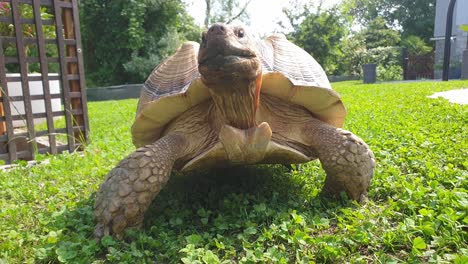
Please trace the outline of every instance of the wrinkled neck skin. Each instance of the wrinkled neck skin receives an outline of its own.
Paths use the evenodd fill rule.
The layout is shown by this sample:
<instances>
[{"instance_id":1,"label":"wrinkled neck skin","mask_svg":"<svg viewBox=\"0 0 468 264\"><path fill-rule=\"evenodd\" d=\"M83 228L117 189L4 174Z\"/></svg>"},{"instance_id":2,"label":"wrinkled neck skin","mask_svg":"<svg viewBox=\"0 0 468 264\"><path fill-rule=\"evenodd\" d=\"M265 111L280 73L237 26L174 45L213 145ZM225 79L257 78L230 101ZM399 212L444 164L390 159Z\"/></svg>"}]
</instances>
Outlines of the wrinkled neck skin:
<instances>
[{"instance_id":1,"label":"wrinkled neck skin","mask_svg":"<svg viewBox=\"0 0 468 264\"><path fill-rule=\"evenodd\" d=\"M221 82L208 84L208 87L214 102L216 113L220 115L224 120L225 124L241 129L246 129L254 127L257 125L255 120L256 112L258 106L261 83L261 73L256 79L250 80L224 80Z\"/></svg>"}]
</instances>

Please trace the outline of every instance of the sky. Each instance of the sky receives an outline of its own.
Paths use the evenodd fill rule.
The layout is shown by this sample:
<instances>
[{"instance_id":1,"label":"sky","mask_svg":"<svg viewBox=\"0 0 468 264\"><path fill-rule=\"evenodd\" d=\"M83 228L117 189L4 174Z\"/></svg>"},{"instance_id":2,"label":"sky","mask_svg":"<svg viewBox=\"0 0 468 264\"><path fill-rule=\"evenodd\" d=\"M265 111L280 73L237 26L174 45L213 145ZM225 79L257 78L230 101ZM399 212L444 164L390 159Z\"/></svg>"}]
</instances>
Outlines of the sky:
<instances>
[{"instance_id":1,"label":"sky","mask_svg":"<svg viewBox=\"0 0 468 264\"><path fill-rule=\"evenodd\" d=\"M284 32L285 30L280 27L277 22L282 21L287 25L287 19L282 12L282 9L287 6L289 1L285 0L252 0L247 9L250 19L250 27L256 30L260 35L264 35L275 32ZM194 17L196 21L199 25L203 25L205 13L205 0L184 0L187 4L187 9L189 14ZM323 0L323 6L329 6L341 2L341 0ZM240 0L241 5L248 0Z\"/></svg>"}]
</instances>

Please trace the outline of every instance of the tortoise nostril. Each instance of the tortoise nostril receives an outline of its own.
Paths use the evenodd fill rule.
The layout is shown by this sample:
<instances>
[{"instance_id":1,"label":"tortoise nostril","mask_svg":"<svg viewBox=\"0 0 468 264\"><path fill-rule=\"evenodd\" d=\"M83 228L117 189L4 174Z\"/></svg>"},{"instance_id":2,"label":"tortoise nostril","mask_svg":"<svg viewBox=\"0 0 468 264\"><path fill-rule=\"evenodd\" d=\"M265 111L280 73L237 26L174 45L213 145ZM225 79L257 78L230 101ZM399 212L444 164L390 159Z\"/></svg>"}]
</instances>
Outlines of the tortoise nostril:
<instances>
[{"instance_id":1,"label":"tortoise nostril","mask_svg":"<svg viewBox=\"0 0 468 264\"><path fill-rule=\"evenodd\" d=\"M218 24L214 24L216 25L211 26L209 30L207 31L211 34L216 35L222 35L226 34L226 27L224 25Z\"/></svg>"}]
</instances>

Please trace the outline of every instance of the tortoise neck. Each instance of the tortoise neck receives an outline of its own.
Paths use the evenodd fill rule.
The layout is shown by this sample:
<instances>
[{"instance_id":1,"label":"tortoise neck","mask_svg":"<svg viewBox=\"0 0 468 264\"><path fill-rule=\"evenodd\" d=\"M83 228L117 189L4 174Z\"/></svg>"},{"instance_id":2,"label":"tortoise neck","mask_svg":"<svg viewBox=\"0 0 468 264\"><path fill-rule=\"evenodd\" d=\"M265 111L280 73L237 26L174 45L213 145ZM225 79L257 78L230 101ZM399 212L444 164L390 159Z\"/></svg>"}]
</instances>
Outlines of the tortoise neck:
<instances>
[{"instance_id":1,"label":"tortoise neck","mask_svg":"<svg viewBox=\"0 0 468 264\"><path fill-rule=\"evenodd\" d=\"M231 126L241 129L247 129L256 126L256 113L258 106L260 93L261 77L256 80L257 81L252 82L247 85L237 86L230 87L226 89L210 89L211 95L213 99L216 110L222 117L225 123Z\"/></svg>"}]
</instances>

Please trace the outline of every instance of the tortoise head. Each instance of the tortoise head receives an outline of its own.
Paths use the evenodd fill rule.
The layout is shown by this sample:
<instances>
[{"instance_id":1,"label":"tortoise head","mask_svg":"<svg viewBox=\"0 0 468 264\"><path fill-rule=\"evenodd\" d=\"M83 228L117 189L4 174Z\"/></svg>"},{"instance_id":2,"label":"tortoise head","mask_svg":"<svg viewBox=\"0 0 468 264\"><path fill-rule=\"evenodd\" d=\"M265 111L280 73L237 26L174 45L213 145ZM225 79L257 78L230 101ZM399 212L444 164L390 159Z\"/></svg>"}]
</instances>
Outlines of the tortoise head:
<instances>
[{"instance_id":1,"label":"tortoise head","mask_svg":"<svg viewBox=\"0 0 468 264\"><path fill-rule=\"evenodd\" d=\"M255 126L255 113L258 106L262 74L262 65L260 59L257 55L255 39L246 32L244 28L237 26L231 26L223 24L214 24L207 31L202 34L202 41L198 56L198 68L201 75L201 80L209 89L217 109L224 118L227 124L243 129Z\"/></svg>"},{"instance_id":2,"label":"tortoise head","mask_svg":"<svg viewBox=\"0 0 468 264\"><path fill-rule=\"evenodd\" d=\"M240 26L231 26L223 24L215 24L202 34L202 44L201 42L198 58L199 66L199 70L203 82L211 89L232 89L232 83L243 86L257 79L261 73L261 63L256 54L255 40Z\"/></svg>"}]
</instances>

